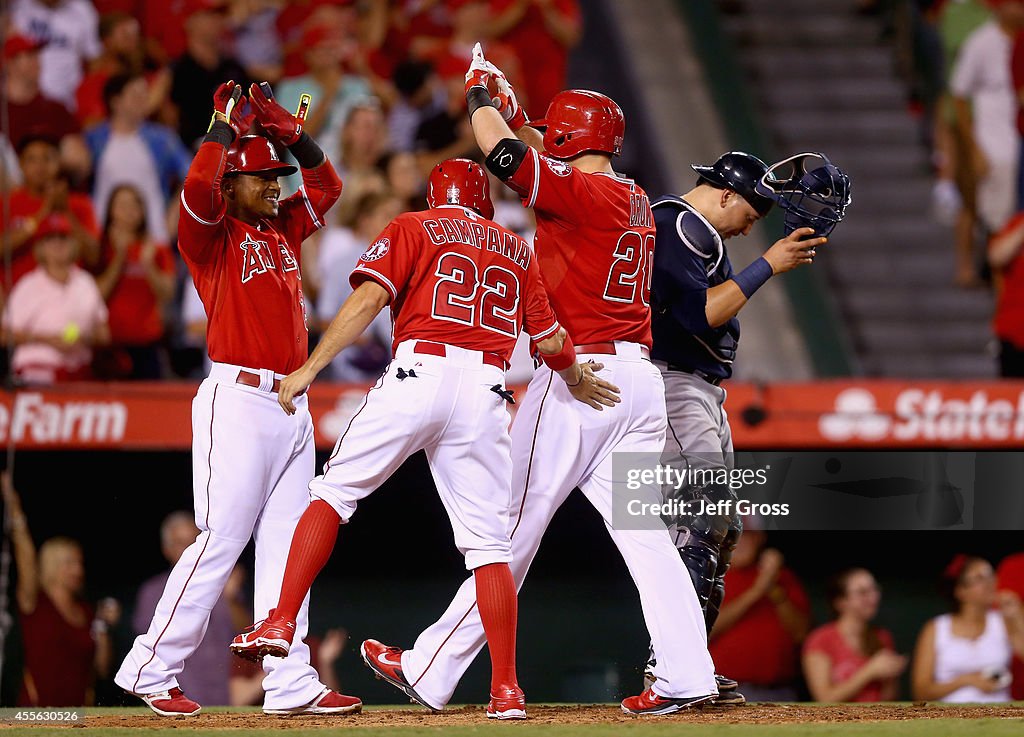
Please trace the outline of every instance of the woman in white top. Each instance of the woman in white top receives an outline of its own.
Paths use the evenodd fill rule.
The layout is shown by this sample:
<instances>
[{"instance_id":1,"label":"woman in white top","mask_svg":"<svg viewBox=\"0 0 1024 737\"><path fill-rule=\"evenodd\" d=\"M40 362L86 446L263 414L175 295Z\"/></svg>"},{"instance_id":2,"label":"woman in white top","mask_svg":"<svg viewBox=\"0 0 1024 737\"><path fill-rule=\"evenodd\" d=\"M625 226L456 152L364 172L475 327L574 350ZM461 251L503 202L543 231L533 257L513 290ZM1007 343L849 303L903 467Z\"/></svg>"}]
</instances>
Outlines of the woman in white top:
<instances>
[{"instance_id":1,"label":"woman in white top","mask_svg":"<svg viewBox=\"0 0 1024 737\"><path fill-rule=\"evenodd\" d=\"M915 652L912 685L915 699L965 703L1010 701L1010 664L1013 653L1024 656L1024 610L1017 595L1007 591L997 592L995 575L991 565L982 558L957 555L944 572L943 583L953 606L953 612L935 618L927 623L919 636Z\"/></svg>"}]
</instances>

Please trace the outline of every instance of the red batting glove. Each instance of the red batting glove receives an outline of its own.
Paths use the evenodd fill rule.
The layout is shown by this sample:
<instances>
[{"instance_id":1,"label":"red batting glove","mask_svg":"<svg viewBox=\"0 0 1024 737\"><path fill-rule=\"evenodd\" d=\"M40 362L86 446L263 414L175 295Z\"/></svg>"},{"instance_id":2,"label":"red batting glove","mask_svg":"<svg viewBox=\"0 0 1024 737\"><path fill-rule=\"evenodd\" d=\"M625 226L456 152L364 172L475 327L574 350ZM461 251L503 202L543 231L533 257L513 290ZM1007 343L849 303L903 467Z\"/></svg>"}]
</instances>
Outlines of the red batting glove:
<instances>
[{"instance_id":1,"label":"red batting glove","mask_svg":"<svg viewBox=\"0 0 1024 737\"><path fill-rule=\"evenodd\" d=\"M255 82L249 89L249 99L256 119L264 129L270 137L286 147L291 145L298 141L302 131L301 124L296 118L277 103L273 96L267 97Z\"/></svg>"},{"instance_id":2,"label":"red batting glove","mask_svg":"<svg viewBox=\"0 0 1024 737\"><path fill-rule=\"evenodd\" d=\"M231 119L234 109L240 99L242 94L241 89L233 80L231 80L220 85L216 90L213 97L214 107L214 112L211 119L210 128L217 119L218 114L222 115L229 120Z\"/></svg>"},{"instance_id":3,"label":"red batting glove","mask_svg":"<svg viewBox=\"0 0 1024 737\"><path fill-rule=\"evenodd\" d=\"M248 102L247 97L243 94L235 105L231 115L230 124L238 136L245 135L251 131L256 122L255 114L251 104L248 114L242 112Z\"/></svg>"}]
</instances>

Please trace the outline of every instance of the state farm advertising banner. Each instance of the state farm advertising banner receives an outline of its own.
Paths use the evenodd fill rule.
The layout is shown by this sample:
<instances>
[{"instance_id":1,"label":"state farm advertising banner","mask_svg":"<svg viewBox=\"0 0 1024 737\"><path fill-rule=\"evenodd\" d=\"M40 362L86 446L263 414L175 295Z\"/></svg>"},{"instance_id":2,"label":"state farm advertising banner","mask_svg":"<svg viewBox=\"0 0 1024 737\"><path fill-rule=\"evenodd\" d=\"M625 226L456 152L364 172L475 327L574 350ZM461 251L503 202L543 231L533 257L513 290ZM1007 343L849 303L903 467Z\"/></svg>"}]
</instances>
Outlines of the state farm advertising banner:
<instances>
[{"instance_id":1,"label":"state farm advertising banner","mask_svg":"<svg viewBox=\"0 0 1024 737\"><path fill-rule=\"evenodd\" d=\"M938 382L885 380L871 381L846 380L775 384L764 386L735 382L728 383L726 403L737 449L846 448L1024 448L1024 382ZM187 450L191 443L191 401L197 385L190 383L117 383L109 384L68 384L49 388L8 391L0 394L0 444L13 440L18 449L95 448ZM331 447L361 403L367 387L360 385L317 383L310 392L310 405L315 424L317 446L325 450Z\"/></svg>"}]
</instances>

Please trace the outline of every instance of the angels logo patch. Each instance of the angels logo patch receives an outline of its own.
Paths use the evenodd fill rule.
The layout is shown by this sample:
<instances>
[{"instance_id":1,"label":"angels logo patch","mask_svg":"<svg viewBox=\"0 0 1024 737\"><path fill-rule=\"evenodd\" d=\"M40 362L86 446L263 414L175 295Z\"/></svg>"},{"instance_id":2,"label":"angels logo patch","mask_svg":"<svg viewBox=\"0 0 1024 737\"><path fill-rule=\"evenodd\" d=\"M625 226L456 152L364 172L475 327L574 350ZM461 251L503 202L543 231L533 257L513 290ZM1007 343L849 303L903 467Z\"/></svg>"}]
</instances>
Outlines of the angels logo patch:
<instances>
[{"instance_id":1,"label":"angels logo patch","mask_svg":"<svg viewBox=\"0 0 1024 737\"><path fill-rule=\"evenodd\" d=\"M380 259L388 252L390 245L390 240L386 237L378 240L368 248L366 252L360 257L362 261L371 262Z\"/></svg>"},{"instance_id":2,"label":"angels logo patch","mask_svg":"<svg viewBox=\"0 0 1024 737\"><path fill-rule=\"evenodd\" d=\"M555 174L562 177L567 177L571 173L571 169L570 165L564 162L548 158L545 158L545 161L550 170Z\"/></svg>"}]
</instances>

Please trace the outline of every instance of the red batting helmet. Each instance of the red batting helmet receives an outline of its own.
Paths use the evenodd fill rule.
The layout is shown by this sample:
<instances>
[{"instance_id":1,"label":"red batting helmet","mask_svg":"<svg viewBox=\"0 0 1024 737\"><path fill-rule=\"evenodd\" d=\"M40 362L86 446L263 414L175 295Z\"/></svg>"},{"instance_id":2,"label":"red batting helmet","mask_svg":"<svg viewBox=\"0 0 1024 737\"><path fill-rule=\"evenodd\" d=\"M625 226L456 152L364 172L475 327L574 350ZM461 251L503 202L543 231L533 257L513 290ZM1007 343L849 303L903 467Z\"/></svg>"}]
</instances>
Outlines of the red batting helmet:
<instances>
[{"instance_id":1,"label":"red batting helmet","mask_svg":"<svg viewBox=\"0 0 1024 737\"><path fill-rule=\"evenodd\" d=\"M225 175L240 174L251 174L273 172L278 176L286 176L297 172L297 167L281 161L275 148L267 138L254 134L240 136L231 147L228 153L225 171Z\"/></svg>"},{"instance_id":2,"label":"red batting helmet","mask_svg":"<svg viewBox=\"0 0 1024 737\"><path fill-rule=\"evenodd\" d=\"M566 90L555 95L548 108L544 119L531 123L533 127L546 128L543 139L546 155L563 160L568 160L588 152L600 152L618 156L621 152L625 128L624 114L618 104L603 94L586 90Z\"/></svg>"},{"instance_id":3,"label":"red batting helmet","mask_svg":"<svg viewBox=\"0 0 1024 737\"><path fill-rule=\"evenodd\" d=\"M493 219L494 209L490 196L488 179L482 167L468 159L456 158L444 161L434 167L428 178L427 203L432 208L448 204L459 205L474 210L487 219Z\"/></svg>"}]
</instances>

